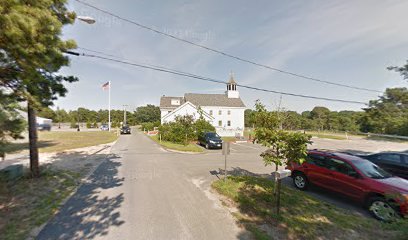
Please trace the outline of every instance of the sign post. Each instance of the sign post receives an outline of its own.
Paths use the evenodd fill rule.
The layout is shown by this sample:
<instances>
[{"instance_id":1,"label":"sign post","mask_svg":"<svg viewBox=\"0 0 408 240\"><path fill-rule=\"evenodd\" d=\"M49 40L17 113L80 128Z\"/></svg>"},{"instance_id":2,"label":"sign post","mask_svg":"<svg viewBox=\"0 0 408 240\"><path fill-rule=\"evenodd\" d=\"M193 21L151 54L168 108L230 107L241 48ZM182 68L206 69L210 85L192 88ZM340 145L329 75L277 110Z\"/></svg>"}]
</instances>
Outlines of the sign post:
<instances>
[{"instance_id":1,"label":"sign post","mask_svg":"<svg viewBox=\"0 0 408 240\"><path fill-rule=\"evenodd\" d=\"M222 153L225 157L224 174L224 181L226 180L227 174L227 155L231 154L230 153L230 142L227 142L223 141L222 144Z\"/></svg>"}]
</instances>

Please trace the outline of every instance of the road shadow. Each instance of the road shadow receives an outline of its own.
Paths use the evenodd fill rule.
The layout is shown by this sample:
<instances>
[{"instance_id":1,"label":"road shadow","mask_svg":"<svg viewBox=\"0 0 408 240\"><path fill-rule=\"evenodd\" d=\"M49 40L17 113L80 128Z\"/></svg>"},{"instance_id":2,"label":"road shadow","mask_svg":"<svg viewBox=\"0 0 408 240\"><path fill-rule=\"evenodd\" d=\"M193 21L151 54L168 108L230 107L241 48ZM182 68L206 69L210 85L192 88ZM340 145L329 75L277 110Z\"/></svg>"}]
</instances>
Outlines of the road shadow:
<instances>
[{"instance_id":1,"label":"road shadow","mask_svg":"<svg viewBox=\"0 0 408 240\"><path fill-rule=\"evenodd\" d=\"M97 195L101 190L119 187L123 184L124 179L118 177L118 169L122 164L118 161L114 161L119 157L115 155L109 154L106 158L86 181L78 190L65 204L60 210L58 214L51 220L39 234L36 239L92 239L99 236L103 236L108 233L108 229L112 226L120 226L125 222L120 219L119 209L124 201L124 197L122 193L114 196L106 196L102 197ZM78 154L73 157L84 157Z\"/></svg>"}]
</instances>

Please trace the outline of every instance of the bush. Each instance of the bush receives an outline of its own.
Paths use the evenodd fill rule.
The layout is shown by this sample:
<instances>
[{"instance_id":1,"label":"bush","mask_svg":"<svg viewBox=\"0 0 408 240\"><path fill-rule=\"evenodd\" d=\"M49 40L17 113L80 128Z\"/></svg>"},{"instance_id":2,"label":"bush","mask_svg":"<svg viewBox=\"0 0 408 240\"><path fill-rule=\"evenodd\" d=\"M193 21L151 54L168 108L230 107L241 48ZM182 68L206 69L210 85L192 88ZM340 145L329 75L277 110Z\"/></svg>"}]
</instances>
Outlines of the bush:
<instances>
[{"instance_id":1,"label":"bush","mask_svg":"<svg viewBox=\"0 0 408 240\"><path fill-rule=\"evenodd\" d=\"M141 129L144 130L150 131L154 130L155 127L159 127L160 125L160 121L155 121L157 122L146 122L141 124Z\"/></svg>"},{"instance_id":2,"label":"bush","mask_svg":"<svg viewBox=\"0 0 408 240\"><path fill-rule=\"evenodd\" d=\"M215 128L207 121L201 118L194 122L194 118L188 115L186 116L180 116L176 117L175 121L161 125L159 128L160 135L162 140L186 145L190 142L198 139L198 136L206 132L215 132Z\"/></svg>"},{"instance_id":3,"label":"bush","mask_svg":"<svg viewBox=\"0 0 408 240\"><path fill-rule=\"evenodd\" d=\"M199 119L194 123L194 127L196 132L196 139L198 139L198 137L206 132L215 132L215 127L213 126L207 121L203 119Z\"/></svg>"},{"instance_id":4,"label":"bush","mask_svg":"<svg viewBox=\"0 0 408 240\"><path fill-rule=\"evenodd\" d=\"M159 131L161 135L162 140L185 145L188 145L189 142L194 140L197 139L196 132L195 134L194 127L194 120L192 116L188 115L184 116L177 116L174 122L172 122L164 124L159 127Z\"/></svg>"},{"instance_id":5,"label":"bush","mask_svg":"<svg viewBox=\"0 0 408 240\"><path fill-rule=\"evenodd\" d=\"M75 122L71 122L70 124L70 128L78 128L78 124Z\"/></svg>"}]
</instances>

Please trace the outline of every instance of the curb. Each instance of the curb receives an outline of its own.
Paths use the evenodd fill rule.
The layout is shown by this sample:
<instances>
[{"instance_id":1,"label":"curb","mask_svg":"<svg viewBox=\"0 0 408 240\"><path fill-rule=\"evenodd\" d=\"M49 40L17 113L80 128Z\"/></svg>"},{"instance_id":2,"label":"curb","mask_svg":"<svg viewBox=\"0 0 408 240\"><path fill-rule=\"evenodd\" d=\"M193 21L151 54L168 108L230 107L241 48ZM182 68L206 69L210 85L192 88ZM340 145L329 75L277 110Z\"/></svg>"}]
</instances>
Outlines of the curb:
<instances>
[{"instance_id":1,"label":"curb","mask_svg":"<svg viewBox=\"0 0 408 240\"><path fill-rule=\"evenodd\" d=\"M61 202L59 205L60 208L53 214L53 216L40 226L35 228L30 231L29 236L25 239L28 240L35 240L39 234L51 220L55 218L55 216L59 213L61 208L65 205L72 196L76 194L79 188L83 186L83 185L86 181L95 171L101 164L107 160L107 158L105 158L97 164L90 170L88 174L81 178L79 182L80 182L68 196L63 200ZM111 148L115 145L118 140L117 140L113 142L111 146L107 146L107 145L104 146L100 149L93 153L89 154L89 156L92 156L110 147ZM111 150L110 148L108 155L111 155Z\"/></svg>"}]
</instances>

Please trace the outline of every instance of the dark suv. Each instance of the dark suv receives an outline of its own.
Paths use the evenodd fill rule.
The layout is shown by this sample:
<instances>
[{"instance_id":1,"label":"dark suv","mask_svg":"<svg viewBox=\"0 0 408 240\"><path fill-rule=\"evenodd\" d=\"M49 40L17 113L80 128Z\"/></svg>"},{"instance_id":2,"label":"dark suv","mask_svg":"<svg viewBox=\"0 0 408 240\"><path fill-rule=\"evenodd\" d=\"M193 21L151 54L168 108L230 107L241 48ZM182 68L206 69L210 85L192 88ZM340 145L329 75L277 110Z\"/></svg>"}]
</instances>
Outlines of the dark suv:
<instances>
[{"instance_id":1,"label":"dark suv","mask_svg":"<svg viewBox=\"0 0 408 240\"><path fill-rule=\"evenodd\" d=\"M287 168L292 169L292 174L293 182L296 188L303 190L307 188L310 183L344 195L358 202L363 203L376 218L381 220L388 221L392 219L399 214L402 215L408 215L408 181L390 174L375 164L365 159L355 156L343 153L314 150L310 150L306 160L303 164L289 164Z\"/></svg>"},{"instance_id":2,"label":"dark suv","mask_svg":"<svg viewBox=\"0 0 408 240\"><path fill-rule=\"evenodd\" d=\"M122 134L131 134L131 128L129 126L125 125L121 127L120 132Z\"/></svg>"},{"instance_id":3,"label":"dark suv","mask_svg":"<svg viewBox=\"0 0 408 240\"><path fill-rule=\"evenodd\" d=\"M200 145L205 146L205 148L209 149L212 148L217 148L221 149L222 147L222 140L220 136L217 133L213 132L208 132L200 135L199 134L198 140Z\"/></svg>"},{"instance_id":4,"label":"dark suv","mask_svg":"<svg viewBox=\"0 0 408 240\"><path fill-rule=\"evenodd\" d=\"M367 159L372 162L389 172L395 175L408 180L408 153L390 152L381 152L383 153L378 153L367 155L360 155L360 157Z\"/></svg>"}]
</instances>

